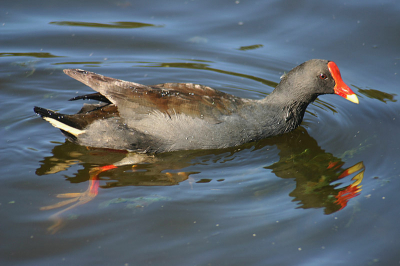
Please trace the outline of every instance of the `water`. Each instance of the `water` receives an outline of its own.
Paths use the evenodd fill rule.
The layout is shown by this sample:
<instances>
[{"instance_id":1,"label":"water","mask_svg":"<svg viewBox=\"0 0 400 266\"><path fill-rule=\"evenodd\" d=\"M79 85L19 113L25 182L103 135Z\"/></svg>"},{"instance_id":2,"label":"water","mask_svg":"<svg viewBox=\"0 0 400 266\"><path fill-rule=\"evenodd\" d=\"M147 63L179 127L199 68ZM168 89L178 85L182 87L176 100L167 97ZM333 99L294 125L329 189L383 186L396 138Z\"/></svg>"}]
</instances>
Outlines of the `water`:
<instances>
[{"instance_id":1,"label":"water","mask_svg":"<svg viewBox=\"0 0 400 266\"><path fill-rule=\"evenodd\" d=\"M0 16L1 149L1 242L0 250L2 265L73 265L309 265L396 265L400 262L399 219L399 133L400 109L398 102L399 77L400 5L397 1L338 1L334 3L308 1L155 1L3 1ZM283 73L311 58L322 58L335 61L341 70L343 79L359 96L360 104L356 105L334 95L322 96L308 108L302 126L291 133L235 148L223 150L178 152L143 159L121 152L81 147L67 142L58 130L36 116L31 109L36 105L68 113L79 111L82 102L67 102L69 98L92 90L63 74L63 68L80 68L113 77L145 84L169 82L191 82L206 85L241 97L261 98L271 92ZM101 169L110 164L120 165L114 169Z\"/></svg>"}]
</instances>

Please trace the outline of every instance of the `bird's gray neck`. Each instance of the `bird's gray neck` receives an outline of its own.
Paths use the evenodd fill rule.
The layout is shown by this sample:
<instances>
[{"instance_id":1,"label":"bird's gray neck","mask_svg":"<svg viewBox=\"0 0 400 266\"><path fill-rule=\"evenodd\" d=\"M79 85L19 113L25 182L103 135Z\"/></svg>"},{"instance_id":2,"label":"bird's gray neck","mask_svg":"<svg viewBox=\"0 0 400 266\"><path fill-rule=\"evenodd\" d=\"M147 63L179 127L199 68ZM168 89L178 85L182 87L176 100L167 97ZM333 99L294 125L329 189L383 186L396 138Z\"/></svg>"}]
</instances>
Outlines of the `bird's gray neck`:
<instances>
[{"instance_id":1,"label":"bird's gray neck","mask_svg":"<svg viewBox=\"0 0 400 266\"><path fill-rule=\"evenodd\" d=\"M263 127L268 127L269 131L278 134L286 133L292 131L300 125L303 119L307 107L316 97L300 95L294 95L288 94L279 90L275 90L268 96L258 102L256 114Z\"/></svg>"}]
</instances>

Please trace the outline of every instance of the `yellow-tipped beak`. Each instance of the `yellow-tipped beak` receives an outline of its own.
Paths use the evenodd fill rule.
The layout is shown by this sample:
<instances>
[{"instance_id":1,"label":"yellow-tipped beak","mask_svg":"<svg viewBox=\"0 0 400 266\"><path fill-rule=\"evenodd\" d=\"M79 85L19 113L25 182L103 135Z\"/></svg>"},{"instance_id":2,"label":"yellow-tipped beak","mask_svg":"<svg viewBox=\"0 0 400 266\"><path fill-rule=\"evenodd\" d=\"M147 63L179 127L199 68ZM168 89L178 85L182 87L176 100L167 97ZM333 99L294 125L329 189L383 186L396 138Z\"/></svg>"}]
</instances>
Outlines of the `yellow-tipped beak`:
<instances>
[{"instance_id":1,"label":"yellow-tipped beak","mask_svg":"<svg viewBox=\"0 0 400 266\"><path fill-rule=\"evenodd\" d=\"M341 77L340 71L335 63L331 61L331 62L328 63L328 68L331 73L332 76L336 83L334 89L335 94L339 95L352 102L358 104L359 102L358 98L354 92L344 83Z\"/></svg>"},{"instance_id":2,"label":"yellow-tipped beak","mask_svg":"<svg viewBox=\"0 0 400 266\"><path fill-rule=\"evenodd\" d=\"M355 95L357 94L349 94L351 95L346 95L346 96L345 98L350 101L354 103L359 104L359 101L357 96Z\"/></svg>"}]
</instances>

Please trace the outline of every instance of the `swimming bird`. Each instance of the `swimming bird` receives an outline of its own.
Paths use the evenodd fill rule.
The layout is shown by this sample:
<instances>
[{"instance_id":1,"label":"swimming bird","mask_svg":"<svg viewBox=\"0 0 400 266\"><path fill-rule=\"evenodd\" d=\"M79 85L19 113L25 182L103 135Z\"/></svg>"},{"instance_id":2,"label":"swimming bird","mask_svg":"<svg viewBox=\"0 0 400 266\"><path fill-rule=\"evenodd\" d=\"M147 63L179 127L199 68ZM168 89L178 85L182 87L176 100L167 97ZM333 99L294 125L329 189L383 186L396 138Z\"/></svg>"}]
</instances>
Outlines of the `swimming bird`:
<instances>
[{"instance_id":1,"label":"swimming bird","mask_svg":"<svg viewBox=\"0 0 400 266\"><path fill-rule=\"evenodd\" d=\"M242 98L201 85L189 83L166 83L149 86L108 77L79 69L65 69L64 73L92 88L96 93L75 97L69 100L97 100L96 104L85 104L77 114L70 115L62 114L40 107L34 107L34 112L60 130L71 141L84 146L126 150L147 153L155 153L181 150L204 149L217 149L235 146L292 131L299 126L303 119L307 106L321 94L336 94L358 104L358 97L343 81L338 67L333 61L312 59L296 67L282 77L280 82L271 94L260 100Z\"/></svg>"}]
</instances>

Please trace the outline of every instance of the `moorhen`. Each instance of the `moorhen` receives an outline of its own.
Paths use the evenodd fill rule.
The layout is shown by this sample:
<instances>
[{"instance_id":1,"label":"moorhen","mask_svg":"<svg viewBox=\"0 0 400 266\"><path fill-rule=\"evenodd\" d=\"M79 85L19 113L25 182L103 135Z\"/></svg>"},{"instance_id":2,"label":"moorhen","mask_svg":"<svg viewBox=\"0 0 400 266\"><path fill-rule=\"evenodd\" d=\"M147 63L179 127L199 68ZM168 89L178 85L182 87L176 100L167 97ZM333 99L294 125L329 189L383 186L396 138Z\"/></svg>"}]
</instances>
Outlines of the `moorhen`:
<instances>
[{"instance_id":1,"label":"moorhen","mask_svg":"<svg viewBox=\"0 0 400 266\"><path fill-rule=\"evenodd\" d=\"M205 86L188 83L168 83L148 86L107 77L91 72L78 69L65 69L64 73L94 89L97 93L74 97L69 100L90 99L100 101L95 104L85 104L77 114L71 115L60 114L50 110L38 107L33 108L35 112L62 132L70 141L86 146L152 153L196 149L214 149L230 147L280 134L290 132L301 124L307 106L322 94L337 94L357 104L358 99L354 92L343 82L337 65L332 61L312 59L296 67L282 77L280 82L272 93L263 99L258 100L241 98Z\"/></svg>"}]
</instances>

